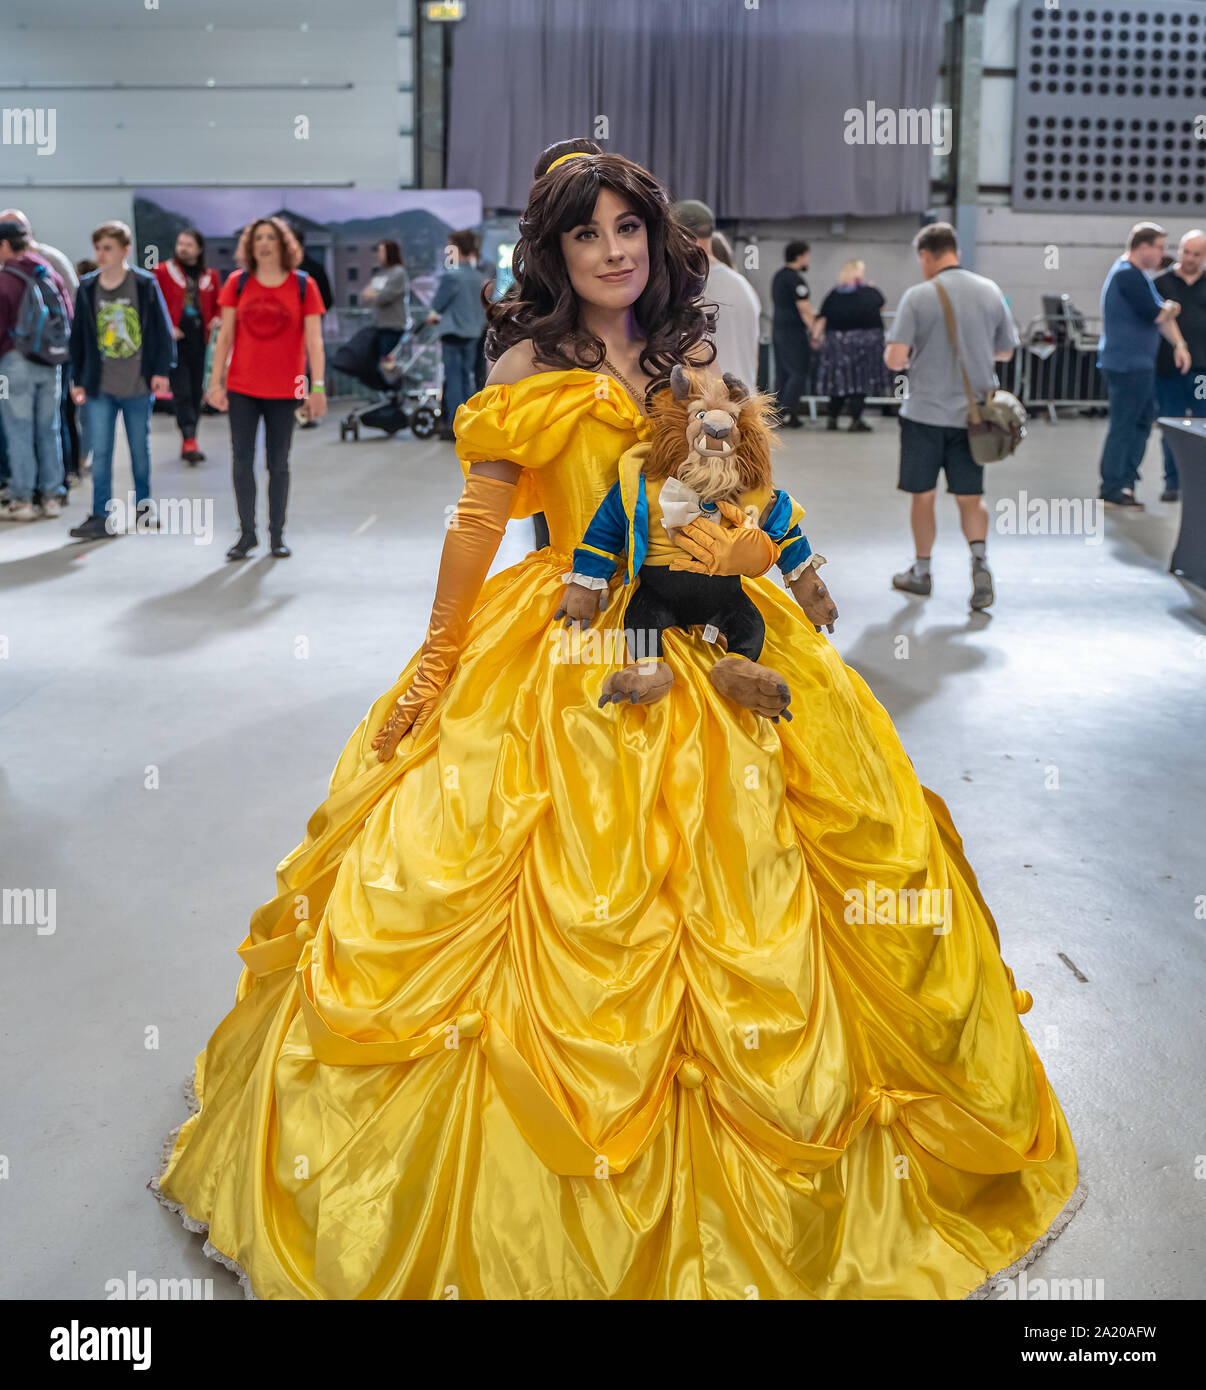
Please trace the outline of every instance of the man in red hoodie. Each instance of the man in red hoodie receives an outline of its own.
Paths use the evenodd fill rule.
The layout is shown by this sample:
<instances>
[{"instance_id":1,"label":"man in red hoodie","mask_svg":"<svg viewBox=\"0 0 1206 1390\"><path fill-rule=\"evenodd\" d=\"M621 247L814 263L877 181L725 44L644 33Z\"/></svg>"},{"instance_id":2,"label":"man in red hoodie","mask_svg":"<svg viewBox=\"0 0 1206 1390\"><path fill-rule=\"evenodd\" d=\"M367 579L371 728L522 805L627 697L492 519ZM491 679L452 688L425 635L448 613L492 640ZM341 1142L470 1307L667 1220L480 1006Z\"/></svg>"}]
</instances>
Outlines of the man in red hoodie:
<instances>
[{"instance_id":1,"label":"man in red hoodie","mask_svg":"<svg viewBox=\"0 0 1206 1390\"><path fill-rule=\"evenodd\" d=\"M207 346L212 327L219 318L218 297L221 286L216 272L205 265L205 245L203 235L195 228L185 228L178 233L172 258L155 266L155 271L171 320L176 341L176 365L170 377L174 409L182 440L181 457L193 466L204 461L205 456L198 447L197 436Z\"/></svg>"}]
</instances>

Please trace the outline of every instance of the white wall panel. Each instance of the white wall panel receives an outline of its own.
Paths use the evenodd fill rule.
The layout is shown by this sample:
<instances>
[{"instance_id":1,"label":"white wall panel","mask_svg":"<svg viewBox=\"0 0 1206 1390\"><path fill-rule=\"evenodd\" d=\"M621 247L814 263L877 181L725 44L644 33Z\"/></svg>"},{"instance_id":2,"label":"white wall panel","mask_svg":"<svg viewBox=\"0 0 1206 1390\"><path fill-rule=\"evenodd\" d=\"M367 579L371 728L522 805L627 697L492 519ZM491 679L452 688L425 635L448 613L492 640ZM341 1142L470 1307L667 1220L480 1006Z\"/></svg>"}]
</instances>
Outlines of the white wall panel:
<instances>
[{"instance_id":1,"label":"white wall panel","mask_svg":"<svg viewBox=\"0 0 1206 1390\"><path fill-rule=\"evenodd\" d=\"M161 93L141 91L58 92L0 96L0 107L45 105L55 112L55 150L44 157L33 145L0 145L0 183L127 183L263 183L347 182L388 187L397 184L398 102L393 85L359 86L347 92L232 91L182 94L168 101Z\"/></svg>"},{"instance_id":2,"label":"white wall panel","mask_svg":"<svg viewBox=\"0 0 1206 1390\"><path fill-rule=\"evenodd\" d=\"M153 184L346 184L377 190L413 183L415 106L412 74L411 0L348 0L341 6L315 0L206 0L202 5L147 7L147 0L97 4L95 0L38 0L17 19L0 20L0 205L18 205L29 213L42 237L78 256L86 253L90 228L108 215L130 220L132 187ZM56 149L41 156L34 145L4 142L4 109L54 111ZM308 119L308 138L300 139L299 116Z\"/></svg>"}]
</instances>

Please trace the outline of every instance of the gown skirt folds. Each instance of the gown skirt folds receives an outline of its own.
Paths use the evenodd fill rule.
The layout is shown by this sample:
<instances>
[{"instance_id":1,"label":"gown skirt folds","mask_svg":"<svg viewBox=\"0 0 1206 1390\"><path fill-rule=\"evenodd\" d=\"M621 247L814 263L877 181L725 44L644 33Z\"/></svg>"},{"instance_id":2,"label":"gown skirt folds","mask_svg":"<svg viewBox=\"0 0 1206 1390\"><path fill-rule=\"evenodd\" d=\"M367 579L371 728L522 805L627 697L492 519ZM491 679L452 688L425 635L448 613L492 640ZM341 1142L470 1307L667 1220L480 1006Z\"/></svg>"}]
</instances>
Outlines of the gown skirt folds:
<instances>
[{"instance_id":1,"label":"gown skirt folds","mask_svg":"<svg viewBox=\"0 0 1206 1390\"><path fill-rule=\"evenodd\" d=\"M551 544L484 583L459 663L425 726L382 765L370 743L417 667L417 654L350 737L302 843L277 867L277 895L253 913L235 1002L195 1064L195 1103L152 1186L262 1298L806 1299L963 1298L1034 1254L1079 1202L1076 1153L1061 1108L1019 1018L1030 1002L1002 960L997 931L943 802L921 785L884 709L776 581L742 580L766 623L765 661L789 681L794 719L774 724L724 700L707 678L720 652L693 633L666 633L672 692L652 706L596 705L604 676L624 662L623 610L637 584L613 580L607 608L577 646L554 619L573 549L614 479L620 453L648 437L649 424L618 385L582 369L484 388L455 413L460 464L504 458L522 466L511 516L547 515Z\"/></svg>"}]
</instances>

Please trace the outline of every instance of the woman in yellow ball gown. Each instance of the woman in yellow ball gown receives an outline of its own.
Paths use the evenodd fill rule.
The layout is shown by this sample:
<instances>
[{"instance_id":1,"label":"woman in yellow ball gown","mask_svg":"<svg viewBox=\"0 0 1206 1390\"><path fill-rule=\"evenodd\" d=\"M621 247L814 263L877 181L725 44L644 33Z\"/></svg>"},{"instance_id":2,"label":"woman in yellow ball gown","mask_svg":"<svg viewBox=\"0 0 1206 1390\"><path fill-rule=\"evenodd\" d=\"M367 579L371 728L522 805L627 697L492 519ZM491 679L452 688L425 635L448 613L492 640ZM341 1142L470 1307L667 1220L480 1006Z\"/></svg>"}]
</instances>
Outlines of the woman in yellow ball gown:
<instances>
[{"instance_id":1,"label":"woman in yellow ball gown","mask_svg":"<svg viewBox=\"0 0 1206 1390\"><path fill-rule=\"evenodd\" d=\"M665 633L673 690L655 703L598 706L600 684L624 652L604 639L600 661L559 661L557 612L575 546L615 478L619 455L647 435L644 393L679 363L709 358L704 254L669 216L665 191L645 169L581 143L537 178L520 230L513 289L490 312L495 371L453 422L466 487L447 535L427 641L349 739L303 841L278 867L278 894L251 917L236 1003L195 1063L195 1110L171 1141L154 1190L258 1298L809 1299L964 1299L1031 1259L1080 1201L1076 1156L1063 1114L1018 1016L1030 1003L1001 959L998 936L943 802L921 786L886 713L791 596L758 568L742 581L767 625L763 660L788 680L793 720L774 721L722 699L707 677L718 651L690 632ZM551 544L486 580L505 522L543 511ZM718 530L701 527L685 558L714 572L741 573ZM632 586L619 573L595 628L616 636ZM908 923L880 907L923 891L947 907Z\"/></svg>"}]
</instances>

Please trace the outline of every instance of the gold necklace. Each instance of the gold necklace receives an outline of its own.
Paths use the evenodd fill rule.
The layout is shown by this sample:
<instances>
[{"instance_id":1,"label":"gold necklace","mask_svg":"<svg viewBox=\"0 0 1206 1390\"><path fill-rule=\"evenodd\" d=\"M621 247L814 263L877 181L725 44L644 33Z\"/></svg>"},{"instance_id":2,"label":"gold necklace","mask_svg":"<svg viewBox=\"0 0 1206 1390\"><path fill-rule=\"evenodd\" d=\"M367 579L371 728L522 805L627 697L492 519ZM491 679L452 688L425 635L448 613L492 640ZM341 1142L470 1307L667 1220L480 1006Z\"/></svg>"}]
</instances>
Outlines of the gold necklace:
<instances>
[{"instance_id":1,"label":"gold necklace","mask_svg":"<svg viewBox=\"0 0 1206 1390\"><path fill-rule=\"evenodd\" d=\"M603 362L604 366L617 378L635 403L644 401L644 393L637 390L631 384L605 355Z\"/></svg>"}]
</instances>

